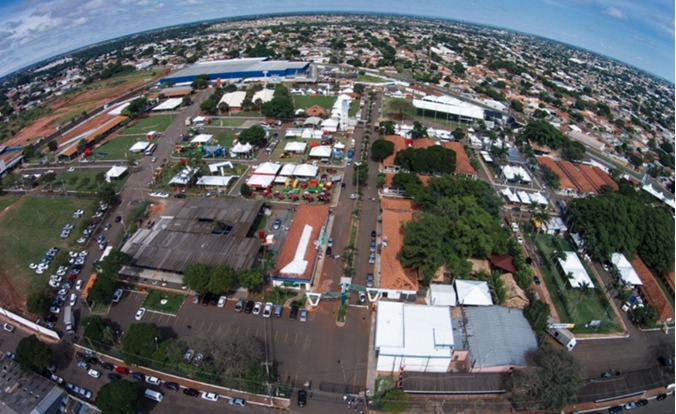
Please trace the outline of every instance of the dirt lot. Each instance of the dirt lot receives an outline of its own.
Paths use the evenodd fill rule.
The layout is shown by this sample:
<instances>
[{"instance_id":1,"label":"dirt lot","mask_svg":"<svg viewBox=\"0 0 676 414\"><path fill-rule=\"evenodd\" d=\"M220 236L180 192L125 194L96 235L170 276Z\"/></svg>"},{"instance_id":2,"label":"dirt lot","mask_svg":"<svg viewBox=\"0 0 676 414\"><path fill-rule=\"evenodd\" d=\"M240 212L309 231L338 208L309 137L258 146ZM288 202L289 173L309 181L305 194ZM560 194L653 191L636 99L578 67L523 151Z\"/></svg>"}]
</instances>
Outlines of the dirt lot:
<instances>
[{"instance_id":1,"label":"dirt lot","mask_svg":"<svg viewBox=\"0 0 676 414\"><path fill-rule=\"evenodd\" d=\"M55 132L58 125L79 114L83 111L89 111L107 103L129 91L147 83L150 76L144 77L135 76L128 79L123 78L115 78L93 84L89 90L57 99L46 106L54 110L52 114L38 119L31 125L21 130L13 137L4 142L3 145L14 146L21 146L33 142L37 139ZM153 82L167 73L156 71L156 75L152 77Z\"/></svg>"}]
</instances>

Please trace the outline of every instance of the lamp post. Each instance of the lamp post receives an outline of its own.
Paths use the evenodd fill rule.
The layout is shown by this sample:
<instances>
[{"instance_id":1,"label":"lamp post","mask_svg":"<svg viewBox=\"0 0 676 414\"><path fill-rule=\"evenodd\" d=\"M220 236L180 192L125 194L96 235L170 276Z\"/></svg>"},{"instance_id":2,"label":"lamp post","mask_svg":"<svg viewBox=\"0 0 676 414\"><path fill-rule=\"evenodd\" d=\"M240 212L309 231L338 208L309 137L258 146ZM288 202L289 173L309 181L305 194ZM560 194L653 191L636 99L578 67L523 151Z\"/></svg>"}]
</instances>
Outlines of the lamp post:
<instances>
[{"instance_id":1,"label":"lamp post","mask_svg":"<svg viewBox=\"0 0 676 414\"><path fill-rule=\"evenodd\" d=\"M355 165L356 183L356 189L357 199L360 199L359 187L360 179L360 168L359 168L362 163L360 162L355 162L354 165Z\"/></svg>"}]
</instances>

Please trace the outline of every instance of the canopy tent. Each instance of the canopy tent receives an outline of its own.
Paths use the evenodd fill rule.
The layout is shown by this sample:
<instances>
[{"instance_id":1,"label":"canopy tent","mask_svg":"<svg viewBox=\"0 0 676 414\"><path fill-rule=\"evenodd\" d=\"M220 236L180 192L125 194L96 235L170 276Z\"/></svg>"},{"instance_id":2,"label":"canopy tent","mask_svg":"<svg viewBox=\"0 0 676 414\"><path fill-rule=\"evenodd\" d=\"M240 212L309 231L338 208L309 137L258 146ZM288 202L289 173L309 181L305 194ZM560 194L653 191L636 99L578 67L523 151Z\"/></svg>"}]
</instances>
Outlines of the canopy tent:
<instances>
[{"instance_id":1,"label":"canopy tent","mask_svg":"<svg viewBox=\"0 0 676 414\"><path fill-rule=\"evenodd\" d=\"M331 132L336 132L338 128L338 121L330 118L323 121L322 120L321 127L322 129Z\"/></svg>"},{"instance_id":2,"label":"canopy tent","mask_svg":"<svg viewBox=\"0 0 676 414\"><path fill-rule=\"evenodd\" d=\"M288 163L283 165L281 170L279 173L280 177L281 176L287 177L293 175L296 164L294 164Z\"/></svg>"},{"instance_id":3,"label":"canopy tent","mask_svg":"<svg viewBox=\"0 0 676 414\"><path fill-rule=\"evenodd\" d=\"M259 175L276 175L281 168L281 165L276 163L268 162L264 162L256 167L254 174Z\"/></svg>"},{"instance_id":4,"label":"canopy tent","mask_svg":"<svg viewBox=\"0 0 676 414\"><path fill-rule=\"evenodd\" d=\"M345 149L346 146L344 144L340 142L336 142L334 146L334 149L339 150L341 150Z\"/></svg>"},{"instance_id":5,"label":"canopy tent","mask_svg":"<svg viewBox=\"0 0 676 414\"><path fill-rule=\"evenodd\" d=\"M253 150L253 146L249 143L244 144L238 143L237 142L230 150L231 155L234 156L244 154L251 154Z\"/></svg>"},{"instance_id":6,"label":"canopy tent","mask_svg":"<svg viewBox=\"0 0 676 414\"><path fill-rule=\"evenodd\" d=\"M309 117L304 120L303 125L312 125L316 127L317 126L322 122L322 119L318 117Z\"/></svg>"},{"instance_id":7,"label":"canopy tent","mask_svg":"<svg viewBox=\"0 0 676 414\"><path fill-rule=\"evenodd\" d=\"M428 305L433 306L456 306L456 295L454 287L452 285L442 284L430 284L427 295L425 300Z\"/></svg>"},{"instance_id":8,"label":"canopy tent","mask_svg":"<svg viewBox=\"0 0 676 414\"><path fill-rule=\"evenodd\" d=\"M128 169L128 167L122 166L113 166L112 168L105 173L105 180L110 183L112 179L119 179Z\"/></svg>"},{"instance_id":9,"label":"canopy tent","mask_svg":"<svg viewBox=\"0 0 676 414\"><path fill-rule=\"evenodd\" d=\"M642 285L642 282L637 273L631 264L628 260L623 254L619 253L613 253L611 257L611 261L618 271L622 280L627 284L632 285Z\"/></svg>"},{"instance_id":10,"label":"canopy tent","mask_svg":"<svg viewBox=\"0 0 676 414\"><path fill-rule=\"evenodd\" d=\"M517 195L513 193L512 192L509 187L506 187L500 191L502 195L504 195L510 202L515 203L519 203L519 199Z\"/></svg>"},{"instance_id":11,"label":"canopy tent","mask_svg":"<svg viewBox=\"0 0 676 414\"><path fill-rule=\"evenodd\" d=\"M284 150L284 152L303 153L304 153L307 147L307 143L304 142L294 141L293 142L289 142L285 145Z\"/></svg>"},{"instance_id":12,"label":"canopy tent","mask_svg":"<svg viewBox=\"0 0 676 414\"><path fill-rule=\"evenodd\" d=\"M197 180L196 185L200 186L215 187L227 187L230 183L230 182L240 177L236 176L202 176Z\"/></svg>"},{"instance_id":13,"label":"canopy tent","mask_svg":"<svg viewBox=\"0 0 676 414\"><path fill-rule=\"evenodd\" d=\"M265 188L269 186L273 183L275 179L275 175L269 175L253 174L247 181L247 186L255 188Z\"/></svg>"},{"instance_id":14,"label":"canopy tent","mask_svg":"<svg viewBox=\"0 0 676 414\"><path fill-rule=\"evenodd\" d=\"M185 167L169 181L168 185L188 185L194 176L200 169L196 167Z\"/></svg>"},{"instance_id":15,"label":"canopy tent","mask_svg":"<svg viewBox=\"0 0 676 414\"><path fill-rule=\"evenodd\" d=\"M322 158L328 158L332 155L332 151L330 146L323 145L325 146L320 145L315 147L310 150L309 157Z\"/></svg>"},{"instance_id":16,"label":"canopy tent","mask_svg":"<svg viewBox=\"0 0 676 414\"><path fill-rule=\"evenodd\" d=\"M145 141L140 141L138 142L137 142L131 147L129 151L132 153L137 153L145 151L146 149L150 144L149 142Z\"/></svg>"},{"instance_id":17,"label":"canopy tent","mask_svg":"<svg viewBox=\"0 0 676 414\"><path fill-rule=\"evenodd\" d=\"M308 164L301 164L297 166L296 166L294 170L292 175L296 176L297 177L316 177L318 172L318 168L319 167Z\"/></svg>"},{"instance_id":18,"label":"canopy tent","mask_svg":"<svg viewBox=\"0 0 676 414\"><path fill-rule=\"evenodd\" d=\"M579 288L585 285L590 288L595 287L584 266L575 252L562 252L566 255L565 259L558 259L559 264L571 287Z\"/></svg>"},{"instance_id":19,"label":"canopy tent","mask_svg":"<svg viewBox=\"0 0 676 414\"><path fill-rule=\"evenodd\" d=\"M454 283L457 294L457 304L460 305L489 306L493 304L489 288L487 282L483 281L465 280L458 280L456 279Z\"/></svg>"},{"instance_id":20,"label":"canopy tent","mask_svg":"<svg viewBox=\"0 0 676 414\"><path fill-rule=\"evenodd\" d=\"M209 134L199 134L194 137L190 142L194 144L204 144L209 143L213 140L213 135Z\"/></svg>"},{"instance_id":21,"label":"canopy tent","mask_svg":"<svg viewBox=\"0 0 676 414\"><path fill-rule=\"evenodd\" d=\"M182 98L172 98L166 100L153 108L152 111L164 111L173 110L180 106L182 102Z\"/></svg>"}]
</instances>

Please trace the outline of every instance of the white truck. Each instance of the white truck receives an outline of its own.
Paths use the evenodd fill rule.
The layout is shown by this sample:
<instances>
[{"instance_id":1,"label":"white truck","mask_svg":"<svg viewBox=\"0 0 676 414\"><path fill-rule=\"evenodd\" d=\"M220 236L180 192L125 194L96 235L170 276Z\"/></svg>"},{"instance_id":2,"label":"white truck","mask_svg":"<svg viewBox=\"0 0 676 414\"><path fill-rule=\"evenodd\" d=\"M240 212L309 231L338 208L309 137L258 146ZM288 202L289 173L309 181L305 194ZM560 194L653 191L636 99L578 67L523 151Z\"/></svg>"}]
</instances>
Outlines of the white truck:
<instances>
[{"instance_id":1,"label":"white truck","mask_svg":"<svg viewBox=\"0 0 676 414\"><path fill-rule=\"evenodd\" d=\"M72 306L69 305L65 307L64 312L64 324L66 332L70 334L74 334L75 332L75 323L73 314L72 310Z\"/></svg>"},{"instance_id":2,"label":"white truck","mask_svg":"<svg viewBox=\"0 0 676 414\"><path fill-rule=\"evenodd\" d=\"M550 326L546 330L550 335L560 343L566 347L568 351L572 351L576 344L576 339L573 333L568 330L568 329Z\"/></svg>"}]
</instances>

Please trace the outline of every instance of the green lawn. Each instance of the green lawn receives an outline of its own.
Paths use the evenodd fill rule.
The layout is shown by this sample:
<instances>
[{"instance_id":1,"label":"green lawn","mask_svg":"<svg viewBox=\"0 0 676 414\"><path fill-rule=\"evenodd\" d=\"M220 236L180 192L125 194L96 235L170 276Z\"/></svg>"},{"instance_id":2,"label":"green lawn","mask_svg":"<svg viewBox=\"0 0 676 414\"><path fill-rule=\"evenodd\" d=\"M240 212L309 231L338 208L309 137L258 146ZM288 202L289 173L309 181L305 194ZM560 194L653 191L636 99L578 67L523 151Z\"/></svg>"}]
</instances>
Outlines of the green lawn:
<instances>
[{"instance_id":1,"label":"green lawn","mask_svg":"<svg viewBox=\"0 0 676 414\"><path fill-rule=\"evenodd\" d=\"M136 121L133 125L127 128L120 133L124 135L139 134L144 134L151 131L164 132L176 117L173 115L157 115L155 116L149 116Z\"/></svg>"},{"instance_id":2,"label":"green lawn","mask_svg":"<svg viewBox=\"0 0 676 414\"><path fill-rule=\"evenodd\" d=\"M5 194L7 195L0 196L0 212L1 212L6 208L12 204L17 200L19 199L19 197L14 195L9 195Z\"/></svg>"},{"instance_id":3,"label":"green lawn","mask_svg":"<svg viewBox=\"0 0 676 414\"><path fill-rule=\"evenodd\" d=\"M177 313L185 299L185 295L183 294L169 293L164 291L154 290L148 290L148 295L142 306L149 310L152 310L164 313L175 314ZM166 304L161 302L166 299Z\"/></svg>"},{"instance_id":4,"label":"green lawn","mask_svg":"<svg viewBox=\"0 0 676 414\"><path fill-rule=\"evenodd\" d=\"M368 82L373 83L386 82L386 79L366 74L358 74L357 79L356 77L356 82Z\"/></svg>"},{"instance_id":5,"label":"green lawn","mask_svg":"<svg viewBox=\"0 0 676 414\"><path fill-rule=\"evenodd\" d=\"M357 112L358 112L359 108L360 101L358 100L353 100L350 104L348 112L348 116L350 117L354 117ZM363 117L362 119L366 119L366 113L362 113Z\"/></svg>"},{"instance_id":6,"label":"green lawn","mask_svg":"<svg viewBox=\"0 0 676 414\"><path fill-rule=\"evenodd\" d=\"M100 186L106 183L97 180L99 177L100 172L90 171L78 170L73 172L65 172L58 175L54 181L45 186L46 188L50 188L56 191L60 191L64 189L67 191L92 192L93 193L99 190ZM120 179L112 181L112 183L116 192L120 191L129 177L129 173L128 173Z\"/></svg>"},{"instance_id":7,"label":"green lawn","mask_svg":"<svg viewBox=\"0 0 676 414\"><path fill-rule=\"evenodd\" d=\"M234 119L230 117L214 117L211 121L210 125L214 126L233 127L238 127L242 125L245 121L245 120L234 118Z\"/></svg>"},{"instance_id":8,"label":"green lawn","mask_svg":"<svg viewBox=\"0 0 676 414\"><path fill-rule=\"evenodd\" d=\"M256 111L239 111L241 112L236 112L228 114L227 117L241 117L258 118L262 118L263 116L260 112Z\"/></svg>"},{"instance_id":9,"label":"green lawn","mask_svg":"<svg viewBox=\"0 0 676 414\"><path fill-rule=\"evenodd\" d=\"M602 284L585 264L587 270L596 288L583 289L570 287L552 259L552 253L556 250L574 251L565 239L559 237L543 235L537 235L535 240L540 256L542 266L540 267L544 281L548 289L554 305L562 322L569 322L576 323L573 333L585 333L594 332L603 333L620 331L621 327L617 323L615 316L602 290ZM602 324L597 329L584 326L593 320L601 320Z\"/></svg>"},{"instance_id":10,"label":"green lawn","mask_svg":"<svg viewBox=\"0 0 676 414\"><path fill-rule=\"evenodd\" d=\"M225 130L217 129L205 128L203 133L213 135L216 140L218 144L224 147L228 150L233 147L233 142L235 138L236 131L232 130Z\"/></svg>"},{"instance_id":11,"label":"green lawn","mask_svg":"<svg viewBox=\"0 0 676 414\"><path fill-rule=\"evenodd\" d=\"M301 108L306 109L314 105L318 105L328 110L330 110L338 97L332 96L293 96L294 104L296 108Z\"/></svg>"},{"instance_id":12,"label":"green lawn","mask_svg":"<svg viewBox=\"0 0 676 414\"><path fill-rule=\"evenodd\" d=\"M55 246L61 249L60 255L69 247L69 241L77 237L80 228L86 224L87 213L91 214L90 200L83 200L69 197L26 197L19 201L15 208L5 213L0 219L0 252L0 265L4 271L18 295L25 297L29 285L46 283L53 266L44 274L40 275L29 269L28 264L32 262L38 262L44 258L46 252L50 246ZM59 235L63 226L68 223L76 225L69 239L60 239ZM79 208L85 209L85 216L79 219L72 219L72 212Z\"/></svg>"},{"instance_id":13,"label":"green lawn","mask_svg":"<svg viewBox=\"0 0 676 414\"><path fill-rule=\"evenodd\" d=\"M132 154L129 150L135 143L147 139L144 137L117 137L107 141L99 147L94 150L95 157L99 159L112 160L127 160L130 156L134 159L142 158L145 154Z\"/></svg>"}]
</instances>

